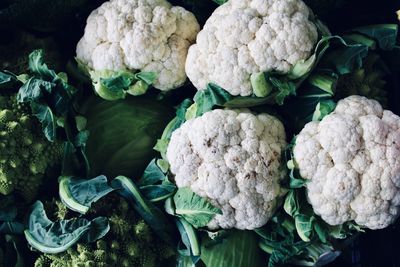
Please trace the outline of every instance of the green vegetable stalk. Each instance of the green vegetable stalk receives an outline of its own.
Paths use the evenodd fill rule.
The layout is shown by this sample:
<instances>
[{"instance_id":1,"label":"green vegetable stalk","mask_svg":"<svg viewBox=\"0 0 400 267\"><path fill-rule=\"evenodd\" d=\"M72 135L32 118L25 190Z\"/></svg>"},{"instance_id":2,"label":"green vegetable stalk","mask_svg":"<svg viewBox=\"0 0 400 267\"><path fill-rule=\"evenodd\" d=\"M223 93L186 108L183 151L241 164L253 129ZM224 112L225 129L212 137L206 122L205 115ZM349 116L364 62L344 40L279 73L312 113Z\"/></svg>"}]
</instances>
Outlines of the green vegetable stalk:
<instances>
[{"instance_id":1,"label":"green vegetable stalk","mask_svg":"<svg viewBox=\"0 0 400 267\"><path fill-rule=\"evenodd\" d=\"M92 243L80 243L70 248L65 252L57 254L43 254L35 261L35 267L88 266L98 267L109 266L120 266L127 267L131 266L150 267L160 266L163 261L173 256L174 252L171 248L157 238L154 234L149 226L133 211L124 199L115 194L111 194L95 203L86 216L104 216L109 218L110 230L105 237ZM69 210L59 201L47 202L47 210L51 212L52 216L60 220L71 218L76 216L73 212Z\"/></svg>"}]
</instances>

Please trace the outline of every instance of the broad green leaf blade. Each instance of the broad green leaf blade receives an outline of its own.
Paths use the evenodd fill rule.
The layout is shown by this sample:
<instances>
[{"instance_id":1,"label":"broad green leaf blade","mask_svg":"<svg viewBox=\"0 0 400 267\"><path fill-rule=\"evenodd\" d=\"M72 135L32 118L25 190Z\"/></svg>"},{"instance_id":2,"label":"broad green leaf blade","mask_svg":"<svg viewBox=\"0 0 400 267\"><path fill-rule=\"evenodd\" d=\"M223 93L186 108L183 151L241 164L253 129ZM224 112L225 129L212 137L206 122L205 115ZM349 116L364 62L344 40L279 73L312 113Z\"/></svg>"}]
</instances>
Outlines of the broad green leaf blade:
<instances>
[{"instance_id":1,"label":"broad green leaf blade","mask_svg":"<svg viewBox=\"0 0 400 267\"><path fill-rule=\"evenodd\" d=\"M205 226L212 220L214 216L218 214L222 214L222 211L218 208L214 206L205 199L197 195L187 187L182 187L184 188L179 188L173 198L175 205L175 213L182 217L196 228Z\"/></svg>"},{"instance_id":2,"label":"broad green leaf blade","mask_svg":"<svg viewBox=\"0 0 400 267\"><path fill-rule=\"evenodd\" d=\"M206 266L219 266L240 267L263 266L263 260L260 248L259 250L257 235L251 231L244 231L232 230L221 242L210 246L206 246L204 240L202 240L201 253L201 258Z\"/></svg>"},{"instance_id":3,"label":"broad green leaf blade","mask_svg":"<svg viewBox=\"0 0 400 267\"><path fill-rule=\"evenodd\" d=\"M115 190L109 186L107 182L107 178L103 175L97 177L90 179L79 179L74 177L68 176L61 176L59 179L59 192L60 198L65 205L72 210L83 214L87 213L92 204L108 194Z\"/></svg>"},{"instance_id":4,"label":"broad green leaf blade","mask_svg":"<svg viewBox=\"0 0 400 267\"><path fill-rule=\"evenodd\" d=\"M174 245L175 243L175 230L173 226L163 212L149 201L143 197L139 189L132 180L124 176L118 176L111 181L111 185L114 189L118 190L118 193L127 199L131 203L133 207L141 216L145 221L155 232L162 240L169 244Z\"/></svg>"},{"instance_id":5,"label":"broad green leaf blade","mask_svg":"<svg viewBox=\"0 0 400 267\"><path fill-rule=\"evenodd\" d=\"M44 210L43 204L38 200L34 205L29 217L29 228L24 231L25 237L30 246L38 250L43 253L47 253L51 254L63 252L81 240L85 242L93 242L105 236L108 232L110 228L107 217L98 217L90 221L84 218L80 218L68 220L64 220L53 222L48 219Z\"/></svg>"}]
</instances>

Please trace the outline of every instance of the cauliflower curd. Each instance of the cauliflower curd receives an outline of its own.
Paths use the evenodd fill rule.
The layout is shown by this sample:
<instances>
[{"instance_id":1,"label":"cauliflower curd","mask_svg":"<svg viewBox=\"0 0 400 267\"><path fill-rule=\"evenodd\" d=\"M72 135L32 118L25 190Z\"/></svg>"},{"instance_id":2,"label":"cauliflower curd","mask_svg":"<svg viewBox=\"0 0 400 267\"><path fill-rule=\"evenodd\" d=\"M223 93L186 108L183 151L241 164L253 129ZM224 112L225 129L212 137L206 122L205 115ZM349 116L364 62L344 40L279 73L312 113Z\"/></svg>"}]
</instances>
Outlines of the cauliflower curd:
<instances>
[{"instance_id":1,"label":"cauliflower curd","mask_svg":"<svg viewBox=\"0 0 400 267\"><path fill-rule=\"evenodd\" d=\"M222 210L222 214L214 217L208 225L210 229L225 228L254 229L262 226L270 219L284 191L280 185L280 181L285 178L286 172L282 167L281 156L286 146L284 126L278 119L267 114L254 115L248 109L234 110L225 110L217 109L206 113L199 117L187 121L178 129L173 132L167 151L167 158L170 164L170 170L175 176L175 182L178 187L189 187L192 191L208 200L214 205Z\"/></svg>"},{"instance_id":2,"label":"cauliflower curd","mask_svg":"<svg viewBox=\"0 0 400 267\"><path fill-rule=\"evenodd\" d=\"M358 225L373 229L385 228L398 217L400 210L400 117L388 110L384 110L378 102L364 97L354 95L339 101L334 112L323 118L321 122L314 121L307 124L297 137L294 149L294 158L302 176L309 180L306 184L308 199L313 207L314 212L329 224L336 225L355 220Z\"/></svg>"},{"instance_id":3,"label":"cauliflower curd","mask_svg":"<svg viewBox=\"0 0 400 267\"><path fill-rule=\"evenodd\" d=\"M261 72L276 71L287 73L297 62L307 59L312 53L318 38L317 28L311 20L312 14L307 6L300 0L231 0L216 9L197 36L197 43L190 47L186 62L186 71L187 75L197 89L201 90L206 88L207 83L215 83L222 87L232 95L248 96L253 94L250 78L251 74Z\"/></svg>"},{"instance_id":4,"label":"cauliflower curd","mask_svg":"<svg viewBox=\"0 0 400 267\"><path fill-rule=\"evenodd\" d=\"M138 70L157 73L157 78L153 85L160 90L166 90L173 89L183 84L186 79L184 67L188 48L194 41L200 27L194 15L181 7L176 7L164 0L111 0L103 4L91 13L88 17L84 35L77 45L76 53L78 59L96 71L109 70L113 71L128 70Z\"/></svg>"}]
</instances>

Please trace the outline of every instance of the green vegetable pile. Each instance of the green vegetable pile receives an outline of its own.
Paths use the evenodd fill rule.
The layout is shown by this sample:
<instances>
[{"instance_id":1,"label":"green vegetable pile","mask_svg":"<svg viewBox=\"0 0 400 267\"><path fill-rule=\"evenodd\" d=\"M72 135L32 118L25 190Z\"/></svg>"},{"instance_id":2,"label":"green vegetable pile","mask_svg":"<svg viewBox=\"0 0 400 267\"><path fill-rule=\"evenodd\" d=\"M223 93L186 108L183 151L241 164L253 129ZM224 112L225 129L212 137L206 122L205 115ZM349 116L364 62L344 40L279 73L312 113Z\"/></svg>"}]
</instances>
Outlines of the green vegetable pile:
<instances>
[{"instance_id":1,"label":"green vegetable pile","mask_svg":"<svg viewBox=\"0 0 400 267\"><path fill-rule=\"evenodd\" d=\"M359 0L273 0L269 1L209 0L7 0L0 3L0 193L0 266L31 267L166 267L395 266L400 260L394 250L398 242L400 207L400 69L399 5ZM390 245L379 244L379 236Z\"/></svg>"}]
</instances>

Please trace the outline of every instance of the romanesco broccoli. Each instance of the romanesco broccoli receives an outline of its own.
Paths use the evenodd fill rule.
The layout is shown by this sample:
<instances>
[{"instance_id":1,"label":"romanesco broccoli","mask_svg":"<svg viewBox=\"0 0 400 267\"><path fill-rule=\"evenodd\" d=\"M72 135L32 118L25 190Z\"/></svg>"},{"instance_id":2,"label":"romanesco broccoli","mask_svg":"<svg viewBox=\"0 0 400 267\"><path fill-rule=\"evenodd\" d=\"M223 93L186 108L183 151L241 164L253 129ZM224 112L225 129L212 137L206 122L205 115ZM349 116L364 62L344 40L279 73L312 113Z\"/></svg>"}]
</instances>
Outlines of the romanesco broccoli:
<instances>
[{"instance_id":1,"label":"romanesco broccoli","mask_svg":"<svg viewBox=\"0 0 400 267\"><path fill-rule=\"evenodd\" d=\"M111 194L93 205L87 216L108 216L111 228L109 233L103 238L94 243L88 244L80 243L63 253L57 254L43 254L35 261L35 267L92 267L115 266L129 267L133 266L138 267L151 267L160 266L161 262L173 256L174 252L170 247L166 245L154 235L150 227L131 209L126 201L122 198L116 195ZM74 213L66 208L61 202L57 201L45 204L46 208L52 207L52 212L47 213L57 219L64 219L73 217Z\"/></svg>"},{"instance_id":2,"label":"romanesco broccoli","mask_svg":"<svg viewBox=\"0 0 400 267\"><path fill-rule=\"evenodd\" d=\"M24 104L17 103L16 94L8 95L0 95L0 193L6 195L15 191L23 197L26 201L30 201L34 199L38 191L47 168L55 164L61 158L62 152L62 145L56 142L52 143L46 140L42 132L41 127L37 119L30 114L30 108Z\"/></svg>"}]
</instances>

